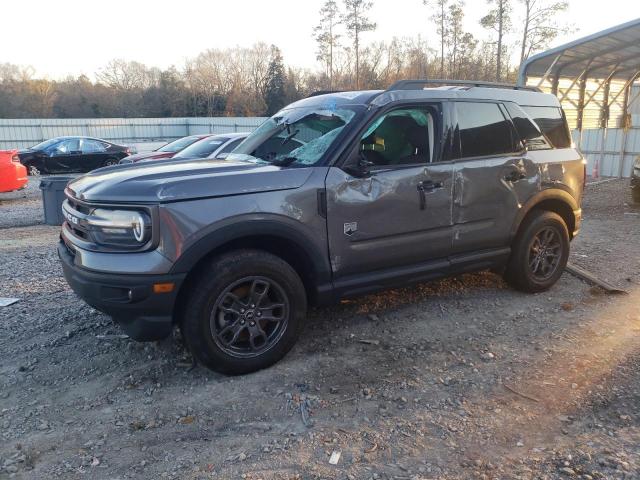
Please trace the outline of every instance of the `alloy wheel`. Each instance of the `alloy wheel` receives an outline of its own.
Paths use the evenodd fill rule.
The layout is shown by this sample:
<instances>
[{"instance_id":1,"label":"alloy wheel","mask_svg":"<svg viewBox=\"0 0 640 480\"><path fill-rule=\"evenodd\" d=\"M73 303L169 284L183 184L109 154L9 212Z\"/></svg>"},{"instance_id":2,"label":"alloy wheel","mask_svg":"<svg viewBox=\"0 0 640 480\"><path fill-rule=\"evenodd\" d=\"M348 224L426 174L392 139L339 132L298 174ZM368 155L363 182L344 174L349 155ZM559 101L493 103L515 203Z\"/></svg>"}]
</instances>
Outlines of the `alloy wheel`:
<instances>
[{"instance_id":1,"label":"alloy wheel","mask_svg":"<svg viewBox=\"0 0 640 480\"><path fill-rule=\"evenodd\" d=\"M560 232L555 227L547 226L536 233L530 244L528 262L530 272L535 279L539 281L545 281L552 277L556 272L561 262L562 254L562 244Z\"/></svg>"},{"instance_id":2,"label":"alloy wheel","mask_svg":"<svg viewBox=\"0 0 640 480\"><path fill-rule=\"evenodd\" d=\"M258 276L251 276L238 280L227 287L218 297L213 307L210 317L210 330L214 341L219 348L229 355L238 358L249 358L259 356L274 346L282 337L287 327L289 312L289 301L282 287L275 281L266 277Z\"/></svg>"}]
</instances>

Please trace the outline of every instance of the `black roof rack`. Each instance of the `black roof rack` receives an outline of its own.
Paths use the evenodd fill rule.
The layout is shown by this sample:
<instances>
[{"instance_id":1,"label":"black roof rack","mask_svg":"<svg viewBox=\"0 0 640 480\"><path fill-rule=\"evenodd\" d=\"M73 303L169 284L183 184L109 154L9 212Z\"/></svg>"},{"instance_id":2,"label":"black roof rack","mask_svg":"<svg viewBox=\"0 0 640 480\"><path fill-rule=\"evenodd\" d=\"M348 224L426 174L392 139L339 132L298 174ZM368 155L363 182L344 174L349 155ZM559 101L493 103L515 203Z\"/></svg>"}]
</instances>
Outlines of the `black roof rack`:
<instances>
[{"instance_id":1,"label":"black roof rack","mask_svg":"<svg viewBox=\"0 0 640 480\"><path fill-rule=\"evenodd\" d=\"M512 84L480 81L464 80L430 79L417 79L415 80L400 80L391 85L386 91L409 90L420 90L429 85L456 86L478 87L495 88L521 90L526 90L530 91L541 92L539 88L531 86L519 86Z\"/></svg>"}]
</instances>

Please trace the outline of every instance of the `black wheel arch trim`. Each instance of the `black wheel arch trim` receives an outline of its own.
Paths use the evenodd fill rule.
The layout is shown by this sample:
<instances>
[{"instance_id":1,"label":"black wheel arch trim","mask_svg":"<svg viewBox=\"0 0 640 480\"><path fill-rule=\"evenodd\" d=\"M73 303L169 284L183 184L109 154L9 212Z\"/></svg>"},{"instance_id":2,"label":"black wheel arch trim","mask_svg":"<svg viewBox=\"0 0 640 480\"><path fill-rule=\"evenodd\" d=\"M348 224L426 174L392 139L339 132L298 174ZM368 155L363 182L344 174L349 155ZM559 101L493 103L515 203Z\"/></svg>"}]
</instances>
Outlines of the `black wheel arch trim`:
<instances>
[{"instance_id":1,"label":"black wheel arch trim","mask_svg":"<svg viewBox=\"0 0 640 480\"><path fill-rule=\"evenodd\" d=\"M549 188L539 192L528 200L519 210L513 223L510 234L511 238L514 238L518 231L523 220L524 220L528 213L544 202L549 200L560 201L570 208L575 218L575 211L580 210L580 206L572 195L568 191L558 188ZM572 231L569 231L570 235L573 235ZM568 224L569 229L571 230L571 228Z\"/></svg>"},{"instance_id":2,"label":"black wheel arch trim","mask_svg":"<svg viewBox=\"0 0 640 480\"><path fill-rule=\"evenodd\" d=\"M203 259L213 251L235 240L251 237L276 237L285 242L293 243L298 248L305 253L312 266L316 287L321 290L331 283L331 271L327 252L316 247L317 241L312 238L310 233L303 232L300 228L289 224L284 219L258 218L249 219L243 216L235 219L233 223L221 226L212 229L186 249L175 262L170 273L174 274L181 273L188 273Z\"/></svg>"}]
</instances>

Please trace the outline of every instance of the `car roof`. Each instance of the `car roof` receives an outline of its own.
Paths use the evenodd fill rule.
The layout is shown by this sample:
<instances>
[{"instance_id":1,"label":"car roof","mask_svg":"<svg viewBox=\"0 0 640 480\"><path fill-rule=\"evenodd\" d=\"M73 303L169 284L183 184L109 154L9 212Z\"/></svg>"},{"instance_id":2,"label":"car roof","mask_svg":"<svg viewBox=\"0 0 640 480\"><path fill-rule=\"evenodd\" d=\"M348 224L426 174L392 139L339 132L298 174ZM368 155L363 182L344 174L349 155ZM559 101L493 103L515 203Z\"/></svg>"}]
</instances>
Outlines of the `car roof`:
<instances>
[{"instance_id":1,"label":"car roof","mask_svg":"<svg viewBox=\"0 0 640 480\"><path fill-rule=\"evenodd\" d=\"M100 141L101 142L113 144L114 143L103 139L102 139L94 137L84 136L73 136L67 135L69 136L60 136L51 138L50 140L56 140L77 139L84 139Z\"/></svg>"},{"instance_id":2,"label":"car roof","mask_svg":"<svg viewBox=\"0 0 640 480\"><path fill-rule=\"evenodd\" d=\"M248 136L251 132L235 132L231 133L225 133L211 134L204 135L200 138L202 139L221 138L230 139L243 138Z\"/></svg>"},{"instance_id":3,"label":"car roof","mask_svg":"<svg viewBox=\"0 0 640 480\"><path fill-rule=\"evenodd\" d=\"M312 96L294 103L288 108L309 107L315 107L329 105L334 108L344 105L368 105L383 106L396 101L427 100L489 100L513 102L525 106L539 106L560 107L560 103L554 95L532 90L503 87L466 85L445 85L436 87L409 89L370 90L365 91L337 92Z\"/></svg>"},{"instance_id":4,"label":"car roof","mask_svg":"<svg viewBox=\"0 0 640 480\"><path fill-rule=\"evenodd\" d=\"M481 87L442 86L434 88L426 88L418 90L388 90L371 99L370 103L374 105L383 105L396 101L437 99L448 100L490 100L511 102L526 106L539 106L560 107L559 101L554 95L530 90L519 90L503 88Z\"/></svg>"}]
</instances>

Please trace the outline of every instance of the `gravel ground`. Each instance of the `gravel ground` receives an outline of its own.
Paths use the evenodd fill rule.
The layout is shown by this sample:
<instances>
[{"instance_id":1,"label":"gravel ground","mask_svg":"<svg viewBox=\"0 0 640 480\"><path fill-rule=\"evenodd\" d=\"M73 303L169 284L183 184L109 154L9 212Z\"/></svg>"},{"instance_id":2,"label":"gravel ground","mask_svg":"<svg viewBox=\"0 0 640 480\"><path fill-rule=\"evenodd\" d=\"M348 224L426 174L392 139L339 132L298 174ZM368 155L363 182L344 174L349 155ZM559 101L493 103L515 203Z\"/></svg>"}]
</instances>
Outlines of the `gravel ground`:
<instances>
[{"instance_id":1,"label":"gravel ground","mask_svg":"<svg viewBox=\"0 0 640 480\"><path fill-rule=\"evenodd\" d=\"M224 377L192 365L178 335L162 343L140 344L124 338L110 319L80 302L65 284L54 250L59 228L43 226L37 186L17 194L0 195L0 296L17 296L21 302L0 309L0 477L32 478L341 479L557 479L640 479L640 257L640 210L629 205L627 181L614 181L588 187L584 205L584 229L573 245L572 260L629 292L628 296L609 296L566 273L550 292L529 296L509 289L497 276L484 272L366 297L311 312L304 337L284 360L268 370L241 377Z\"/></svg>"}]
</instances>

